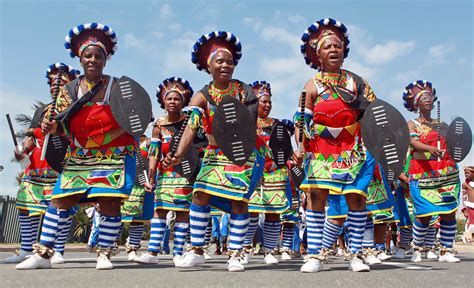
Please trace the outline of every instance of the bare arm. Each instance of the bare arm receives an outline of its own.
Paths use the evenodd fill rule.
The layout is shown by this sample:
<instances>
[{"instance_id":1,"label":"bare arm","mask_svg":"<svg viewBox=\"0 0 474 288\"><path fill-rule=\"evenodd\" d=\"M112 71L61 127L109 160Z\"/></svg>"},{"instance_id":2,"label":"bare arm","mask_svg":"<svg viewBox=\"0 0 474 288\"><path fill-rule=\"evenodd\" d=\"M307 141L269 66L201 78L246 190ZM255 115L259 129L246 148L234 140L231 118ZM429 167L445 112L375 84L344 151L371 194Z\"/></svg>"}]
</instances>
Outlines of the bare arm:
<instances>
[{"instance_id":1,"label":"bare arm","mask_svg":"<svg viewBox=\"0 0 474 288\"><path fill-rule=\"evenodd\" d=\"M435 156L435 157L442 156L442 155L444 151L439 149L436 148L438 147L431 146L423 143L418 140L418 137L411 137L410 143L415 149L416 150L422 152L428 152ZM412 121L408 121L407 123L409 128L410 133L416 133L415 126L415 125Z\"/></svg>"},{"instance_id":2,"label":"bare arm","mask_svg":"<svg viewBox=\"0 0 474 288\"><path fill-rule=\"evenodd\" d=\"M305 108L311 111L313 111L314 103L313 105L314 101L317 92L312 82L312 80L309 80L305 85L304 89L306 90ZM301 122L297 121L295 121L296 128L295 131L295 139L298 147L300 143L299 138L300 140L300 128ZM298 109L300 109L301 102L302 100L300 94L299 101ZM305 138L306 138L304 134L303 133L302 142L304 148ZM302 158L302 155L298 154L298 158ZM300 116L304 118L304 115Z\"/></svg>"}]
</instances>

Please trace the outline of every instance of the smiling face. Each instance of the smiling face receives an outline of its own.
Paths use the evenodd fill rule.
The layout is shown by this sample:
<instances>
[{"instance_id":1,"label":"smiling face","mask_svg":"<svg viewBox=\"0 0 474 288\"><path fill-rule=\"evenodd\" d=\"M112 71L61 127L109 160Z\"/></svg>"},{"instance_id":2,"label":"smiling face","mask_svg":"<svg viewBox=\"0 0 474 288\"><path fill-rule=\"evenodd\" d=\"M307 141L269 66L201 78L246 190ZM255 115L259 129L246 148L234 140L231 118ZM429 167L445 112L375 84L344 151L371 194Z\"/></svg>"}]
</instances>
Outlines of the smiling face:
<instances>
[{"instance_id":1,"label":"smiling face","mask_svg":"<svg viewBox=\"0 0 474 288\"><path fill-rule=\"evenodd\" d=\"M91 45L84 49L81 55L80 62L83 68L86 79L94 81L98 80L102 77L103 69L105 66L106 60L106 56L102 48L95 46Z\"/></svg>"},{"instance_id":2,"label":"smiling face","mask_svg":"<svg viewBox=\"0 0 474 288\"><path fill-rule=\"evenodd\" d=\"M258 110L258 114L259 118L267 118L269 115L271 111L272 107L272 102L270 97L266 95L259 98Z\"/></svg>"},{"instance_id":3,"label":"smiling face","mask_svg":"<svg viewBox=\"0 0 474 288\"><path fill-rule=\"evenodd\" d=\"M179 113L182 109L183 107L183 103L182 98L178 93L173 91L168 94L164 100L164 102L165 110L170 114L175 114Z\"/></svg>"},{"instance_id":4,"label":"smiling face","mask_svg":"<svg viewBox=\"0 0 474 288\"><path fill-rule=\"evenodd\" d=\"M220 50L213 56L210 62L208 69L214 80L220 82L227 82L231 80L235 65L234 66L233 56L228 51Z\"/></svg>"},{"instance_id":5,"label":"smiling face","mask_svg":"<svg viewBox=\"0 0 474 288\"><path fill-rule=\"evenodd\" d=\"M330 37L324 41L317 52L318 57L321 63L322 71L327 72L339 72L343 62L344 58L344 48L342 42L338 38L334 37Z\"/></svg>"}]
</instances>

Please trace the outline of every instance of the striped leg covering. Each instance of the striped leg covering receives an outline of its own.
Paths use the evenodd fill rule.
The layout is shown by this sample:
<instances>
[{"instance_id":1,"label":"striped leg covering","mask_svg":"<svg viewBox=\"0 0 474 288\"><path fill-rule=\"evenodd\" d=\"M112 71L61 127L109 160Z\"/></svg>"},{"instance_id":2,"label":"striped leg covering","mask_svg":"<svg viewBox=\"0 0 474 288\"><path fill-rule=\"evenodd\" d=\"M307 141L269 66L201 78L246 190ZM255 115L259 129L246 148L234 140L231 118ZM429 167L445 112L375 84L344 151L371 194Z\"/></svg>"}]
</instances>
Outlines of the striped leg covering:
<instances>
[{"instance_id":1,"label":"striped leg covering","mask_svg":"<svg viewBox=\"0 0 474 288\"><path fill-rule=\"evenodd\" d=\"M362 247L365 248L373 248L374 246L374 225L372 217L367 217L366 226L365 224L365 229L363 237Z\"/></svg>"},{"instance_id":2,"label":"striped leg covering","mask_svg":"<svg viewBox=\"0 0 474 288\"><path fill-rule=\"evenodd\" d=\"M21 244L20 248L21 250L30 252L33 251L32 244L33 246L33 241L31 238L32 231L31 222L31 217L27 215L23 214L19 214L20 229L21 239Z\"/></svg>"},{"instance_id":3,"label":"striped leg covering","mask_svg":"<svg viewBox=\"0 0 474 288\"><path fill-rule=\"evenodd\" d=\"M189 216L190 220L191 242L192 246L197 247L201 247L205 246L205 239L206 229L208 225L210 217L210 205L205 206L197 205L193 203L190 207L190 211Z\"/></svg>"},{"instance_id":4,"label":"striped leg covering","mask_svg":"<svg viewBox=\"0 0 474 288\"><path fill-rule=\"evenodd\" d=\"M189 223L187 222L176 222L174 226L174 230L173 249L173 256L178 255L182 255L184 250L184 246L186 239L187 233L189 229Z\"/></svg>"},{"instance_id":5,"label":"striped leg covering","mask_svg":"<svg viewBox=\"0 0 474 288\"><path fill-rule=\"evenodd\" d=\"M211 222L207 225L205 233L205 239L204 241L206 246L209 245L212 235L212 222Z\"/></svg>"},{"instance_id":6,"label":"striped leg covering","mask_svg":"<svg viewBox=\"0 0 474 288\"><path fill-rule=\"evenodd\" d=\"M326 219L323 230L322 247L327 249L331 249L333 246L342 230L342 226L339 226Z\"/></svg>"},{"instance_id":7,"label":"striped leg covering","mask_svg":"<svg viewBox=\"0 0 474 288\"><path fill-rule=\"evenodd\" d=\"M249 213L241 214L233 214L233 212L230 216L230 233L229 238L228 249L234 251L238 251L242 250L244 244L244 240L248 229L249 223Z\"/></svg>"},{"instance_id":8,"label":"striped leg covering","mask_svg":"<svg viewBox=\"0 0 474 288\"><path fill-rule=\"evenodd\" d=\"M249 218L249 223L247 232L245 236L244 245L245 246L251 246L253 245L253 241L256 231L258 227L259 218L258 213L256 216L252 217Z\"/></svg>"},{"instance_id":9,"label":"striped leg covering","mask_svg":"<svg viewBox=\"0 0 474 288\"><path fill-rule=\"evenodd\" d=\"M423 224L416 219L413 222L413 242L414 246L418 247L422 247L424 243L426 234L427 234L429 224Z\"/></svg>"},{"instance_id":10,"label":"striped leg covering","mask_svg":"<svg viewBox=\"0 0 474 288\"><path fill-rule=\"evenodd\" d=\"M142 246L140 245L142 237L144 230L144 225L142 224L138 225L130 225L129 228L129 236L128 245L133 249L137 249Z\"/></svg>"},{"instance_id":11,"label":"striped leg covering","mask_svg":"<svg viewBox=\"0 0 474 288\"><path fill-rule=\"evenodd\" d=\"M423 246L426 247L431 248L435 245L434 244L436 238L437 230L434 226L430 226L428 229L427 233L425 237Z\"/></svg>"},{"instance_id":12,"label":"striped leg covering","mask_svg":"<svg viewBox=\"0 0 474 288\"><path fill-rule=\"evenodd\" d=\"M358 211L349 210L348 213L347 220L349 228L349 249L351 253L355 254L361 252L364 233L367 221L368 210Z\"/></svg>"},{"instance_id":13,"label":"striped leg covering","mask_svg":"<svg viewBox=\"0 0 474 288\"><path fill-rule=\"evenodd\" d=\"M161 243L163 239L166 228L166 219L156 218L151 219L150 238L148 246L148 251L151 252L157 253L161 252Z\"/></svg>"},{"instance_id":14,"label":"striped leg covering","mask_svg":"<svg viewBox=\"0 0 474 288\"><path fill-rule=\"evenodd\" d=\"M409 247L410 242L412 237L413 231L413 229L411 228L400 228L399 231L400 229L399 235L400 233L400 239L398 245L400 247L405 248Z\"/></svg>"},{"instance_id":15,"label":"striped leg covering","mask_svg":"<svg viewBox=\"0 0 474 288\"><path fill-rule=\"evenodd\" d=\"M284 225L283 229L282 242L282 246L284 250L288 251L292 250L293 242L294 229L294 225Z\"/></svg>"},{"instance_id":16,"label":"striped leg covering","mask_svg":"<svg viewBox=\"0 0 474 288\"><path fill-rule=\"evenodd\" d=\"M32 243L34 243L38 242L38 238L42 217L42 215L38 215L36 216L32 216L30 217L31 225L31 237Z\"/></svg>"},{"instance_id":17,"label":"striped leg covering","mask_svg":"<svg viewBox=\"0 0 474 288\"><path fill-rule=\"evenodd\" d=\"M91 247L96 247L98 243L99 228L98 228L100 216L100 215L95 209L92 219L92 225L90 235L88 241L88 246Z\"/></svg>"},{"instance_id":18,"label":"striped leg covering","mask_svg":"<svg viewBox=\"0 0 474 288\"><path fill-rule=\"evenodd\" d=\"M121 220L121 216L111 216L101 215L99 222L99 231L98 248L113 248L120 232L120 229L122 225Z\"/></svg>"},{"instance_id":19,"label":"striped leg covering","mask_svg":"<svg viewBox=\"0 0 474 288\"><path fill-rule=\"evenodd\" d=\"M70 230L72 223L72 216L69 216L68 220L62 225L59 226L58 237L57 235L56 241L54 246L54 250L59 253L64 254L65 245L68 239Z\"/></svg>"},{"instance_id":20,"label":"striped leg covering","mask_svg":"<svg viewBox=\"0 0 474 288\"><path fill-rule=\"evenodd\" d=\"M60 225L64 226L69 219L71 213L67 210L61 209L54 208L56 207L49 206L46 211L43 222L41 230L40 240L40 244L49 248L53 248L57 237L58 237L59 229Z\"/></svg>"},{"instance_id":21,"label":"striped leg covering","mask_svg":"<svg viewBox=\"0 0 474 288\"><path fill-rule=\"evenodd\" d=\"M306 227L307 233L307 246L308 254L319 254L322 246L323 229L324 227L325 213L311 210L307 210L306 215L307 229Z\"/></svg>"},{"instance_id":22,"label":"striped leg covering","mask_svg":"<svg viewBox=\"0 0 474 288\"><path fill-rule=\"evenodd\" d=\"M441 219L440 224L440 244L444 247L449 249L453 248L453 245L456 233L456 220L449 221Z\"/></svg>"},{"instance_id":23,"label":"striped leg covering","mask_svg":"<svg viewBox=\"0 0 474 288\"><path fill-rule=\"evenodd\" d=\"M279 238L281 227L281 222L279 221L266 221L265 220L263 229L264 241L264 245L263 245L266 252L271 252L276 246Z\"/></svg>"}]
</instances>

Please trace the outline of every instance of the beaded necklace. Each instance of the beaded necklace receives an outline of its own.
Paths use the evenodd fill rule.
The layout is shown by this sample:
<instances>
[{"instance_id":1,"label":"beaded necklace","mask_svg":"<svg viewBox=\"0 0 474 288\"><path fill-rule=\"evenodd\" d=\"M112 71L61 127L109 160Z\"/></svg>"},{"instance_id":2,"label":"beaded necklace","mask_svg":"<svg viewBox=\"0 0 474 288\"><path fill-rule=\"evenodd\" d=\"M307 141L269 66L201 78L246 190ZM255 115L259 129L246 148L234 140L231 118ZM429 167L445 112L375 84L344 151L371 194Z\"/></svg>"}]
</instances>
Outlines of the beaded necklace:
<instances>
[{"instance_id":1,"label":"beaded necklace","mask_svg":"<svg viewBox=\"0 0 474 288\"><path fill-rule=\"evenodd\" d=\"M230 96L235 97L237 94L239 89L238 88L237 82L233 81L231 81L226 89L222 90L217 88L212 84L209 86L208 91L212 98L216 103L219 103L224 96Z\"/></svg>"}]
</instances>

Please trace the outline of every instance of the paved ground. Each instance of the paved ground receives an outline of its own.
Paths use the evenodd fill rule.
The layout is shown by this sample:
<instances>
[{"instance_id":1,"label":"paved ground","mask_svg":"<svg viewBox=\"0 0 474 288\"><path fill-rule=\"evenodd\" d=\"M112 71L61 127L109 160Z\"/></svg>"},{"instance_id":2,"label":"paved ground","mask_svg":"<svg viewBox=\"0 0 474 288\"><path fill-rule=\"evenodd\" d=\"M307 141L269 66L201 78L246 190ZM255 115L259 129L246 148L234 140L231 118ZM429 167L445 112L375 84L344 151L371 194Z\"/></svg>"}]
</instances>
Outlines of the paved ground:
<instances>
[{"instance_id":1,"label":"paved ground","mask_svg":"<svg viewBox=\"0 0 474 288\"><path fill-rule=\"evenodd\" d=\"M383 264L372 266L372 271L368 273L356 273L347 270L347 262L334 258L332 262L324 266L324 271L314 274L305 274L298 272L303 259L296 259L273 266L264 266L262 256L254 256L244 273L229 273L226 269L226 258L222 256L215 256L206 264L199 268L187 269L174 268L170 255L161 256L159 265L140 265L126 261L125 252L113 258L115 269L110 271L95 271L95 260L92 254L84 252L67 252L65 256L67 260L67 264L57 265L51 270L16 271L13 264L0 263L0 287L60 287L60 282L67 287L194 287L326 287L463 287L472 287L472 275L474 275L474 253L460 252L457 256L462 259L461 263L451 264L428 261L414 265L407 259L399 261L387 261ZM1 252L0 259L7 257L11 253Z\"/></svg>"}]
</instances>

